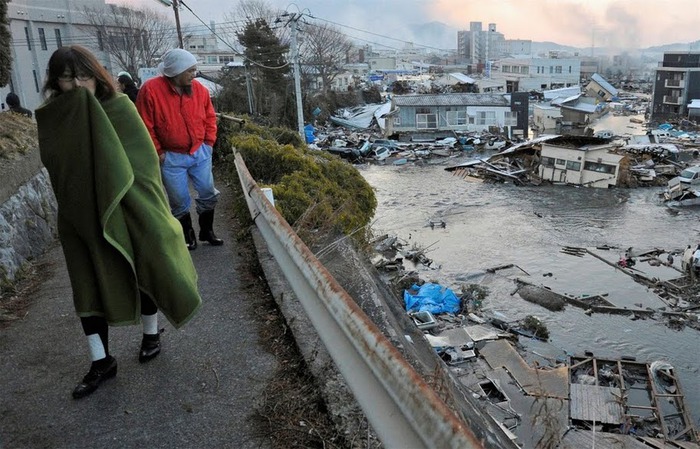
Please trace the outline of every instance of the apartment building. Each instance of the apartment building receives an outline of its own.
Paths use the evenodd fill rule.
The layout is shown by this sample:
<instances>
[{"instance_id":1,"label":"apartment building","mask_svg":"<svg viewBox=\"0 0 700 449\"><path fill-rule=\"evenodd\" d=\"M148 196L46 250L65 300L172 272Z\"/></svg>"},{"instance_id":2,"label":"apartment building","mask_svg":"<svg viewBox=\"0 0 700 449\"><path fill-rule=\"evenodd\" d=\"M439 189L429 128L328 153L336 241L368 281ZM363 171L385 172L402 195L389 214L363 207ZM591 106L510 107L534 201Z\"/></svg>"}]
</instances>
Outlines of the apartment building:
<instances>
[{"instance_id":1,"label":"apartment building","mask_svg":"<svg viewBox=\"0 0 700 449\"><path fill-rule=\"evenodd\" d=\"M655 72L651 111L651 118L655 120L663 120L675 118L686 118L689 114L688 106L694 100L700 100L700 52L668 52L663 54L663 59Z\"/></svg>"},{"instance_id":2,"label":"apartment building","mask_svg":"<svg viewBox=\"0 0 700 449\"><path fill-rule=\"evenodd\" d=\"M108 54L100 50L100 43L96 35L86 31L87 22L82 12L85 7L95 9L105 7L105 0L11 0L8 4L8 14L9 28L12 38L11 46L12 68L10 84L0 88L0 100L4 101L7 94L11 91L18 95L23 106L29 109L36 109L44 101L41 93L49 58L56 49L66 45L79 44L91 49L109 71L116 74L121 69L112 62Z\"/></svg>"}]
</instances>

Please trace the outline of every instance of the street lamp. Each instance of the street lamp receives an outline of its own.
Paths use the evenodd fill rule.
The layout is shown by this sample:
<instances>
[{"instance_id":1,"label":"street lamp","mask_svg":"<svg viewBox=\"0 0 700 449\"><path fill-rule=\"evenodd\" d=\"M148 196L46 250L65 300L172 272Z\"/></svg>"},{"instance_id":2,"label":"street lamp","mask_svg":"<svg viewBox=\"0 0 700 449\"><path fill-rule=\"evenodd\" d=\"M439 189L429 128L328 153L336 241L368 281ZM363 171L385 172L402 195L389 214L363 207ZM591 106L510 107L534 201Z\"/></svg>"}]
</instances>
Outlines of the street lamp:
<instances>
[{"instance_id":1,"label":"street lamp","mask_svg":"<svg viewBox=\"0 0 700 449\"><path fill-rule=\"evenodd\" d=\"M180 23L179 14L179 0L156 0L169 8L171 5L174 11L177 32L178 38L179 48L184 48L183 40Z\"/></svg>"}]
</instances>

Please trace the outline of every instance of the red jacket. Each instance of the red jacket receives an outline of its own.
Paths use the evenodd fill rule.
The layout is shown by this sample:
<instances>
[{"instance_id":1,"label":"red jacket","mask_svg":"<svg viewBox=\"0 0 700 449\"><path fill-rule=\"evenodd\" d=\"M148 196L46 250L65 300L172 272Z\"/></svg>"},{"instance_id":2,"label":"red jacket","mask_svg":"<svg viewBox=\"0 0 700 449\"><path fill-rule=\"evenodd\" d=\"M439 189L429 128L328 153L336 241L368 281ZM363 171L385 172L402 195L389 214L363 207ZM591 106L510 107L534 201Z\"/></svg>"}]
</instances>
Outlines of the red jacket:
<instances>
[{"instance_id":1,"label":"red jacket","mask_svg":"<svg viewBox=\"0 0 700 449\"><path fill-rule=\"evenodd\" d=\"M216 140L217 125L215 113L208 90L196 80L192 80L192 95L180 95L165 77L160 76L151 79L144 83L137 97L136 106L140 115L150 134L159 155L167 151L192 154L204 143L212 147Z\"/></svg>"}]
</instances>

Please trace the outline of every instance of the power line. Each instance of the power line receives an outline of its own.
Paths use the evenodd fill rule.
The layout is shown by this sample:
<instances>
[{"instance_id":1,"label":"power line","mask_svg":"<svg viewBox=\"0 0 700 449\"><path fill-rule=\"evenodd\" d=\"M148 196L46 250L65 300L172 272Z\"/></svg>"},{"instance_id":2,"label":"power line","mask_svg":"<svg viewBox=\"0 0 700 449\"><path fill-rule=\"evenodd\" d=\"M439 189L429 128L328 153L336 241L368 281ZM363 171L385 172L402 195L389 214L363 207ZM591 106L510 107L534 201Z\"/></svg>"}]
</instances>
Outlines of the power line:
<instances>
[{"instance_id":1,"label":"power line","mask_svg":"<svg viewBox=\"0 0 700 449\"><path fill-rule=\"evenodd\" d=\"M333 21L314 16L309 16L315 19L329 23L335 25L364 33L391 40L424 48L428 49L432 49L442 51L449 51L449 50L431 46L422 44L416 44L415 42L403 40L373 32L365 30Z\"/></svg>"}]
</instances>

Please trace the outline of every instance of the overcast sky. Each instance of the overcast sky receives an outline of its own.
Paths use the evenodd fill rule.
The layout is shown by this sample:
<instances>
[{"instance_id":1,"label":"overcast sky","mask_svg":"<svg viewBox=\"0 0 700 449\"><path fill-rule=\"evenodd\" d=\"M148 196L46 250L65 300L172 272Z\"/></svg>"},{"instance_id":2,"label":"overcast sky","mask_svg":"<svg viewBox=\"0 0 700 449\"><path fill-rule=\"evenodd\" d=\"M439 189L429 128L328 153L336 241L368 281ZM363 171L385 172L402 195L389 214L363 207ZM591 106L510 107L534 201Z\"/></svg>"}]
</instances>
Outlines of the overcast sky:
<instances>
[{"instance_id":1,"label":"overcast sky","mask_svg":"<svg viewBox=\"0 0 700 449\"><path fill-rule=\"evenodd\" d=\"M499 32L503 33L506 39L529 39L535 41L549 41L577 47L589 47L593 44L597 47L638 48L675 43L684 43L700 40L700 0L299 0L294 1L266 0L273 7L294 12L301 11L320 19L349 27L339 27L342 31L367 43L388 42L375 35L384 35L429 46L442 45L436 42L417 42L408 25L432 22L441 22L455 29L468 29L470 21L482 22L484 28L490 23L495 23ZM224 16L234 10L238 2L234 0L182 0L205 21L225 22ZM157 0L106 0L111 3L142 5L172 13ZM181 13L181 23L196 23L196 18L184 8ZM450 46L456 48L456 34Z\"/></svg>"}]
</instances>

